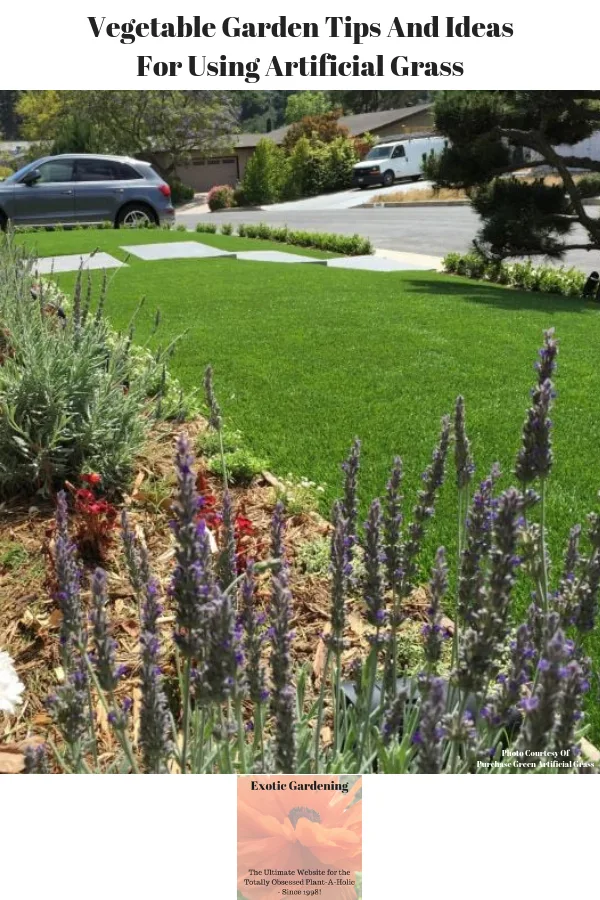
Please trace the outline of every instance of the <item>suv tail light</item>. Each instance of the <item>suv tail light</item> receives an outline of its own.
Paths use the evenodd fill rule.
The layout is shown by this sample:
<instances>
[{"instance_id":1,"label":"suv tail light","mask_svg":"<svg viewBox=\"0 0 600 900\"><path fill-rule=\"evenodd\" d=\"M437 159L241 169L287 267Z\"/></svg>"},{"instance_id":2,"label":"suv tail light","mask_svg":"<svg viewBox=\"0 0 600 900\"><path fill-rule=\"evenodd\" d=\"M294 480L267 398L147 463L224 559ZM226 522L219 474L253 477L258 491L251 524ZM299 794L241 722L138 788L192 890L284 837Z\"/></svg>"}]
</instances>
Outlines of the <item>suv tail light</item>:
<instances>
[{"instance_id":1,"label":"suv tail light","mask_svg":"<svg viewBox=\"0 0 600 900\"><path fill-rule=\"evenodd\" d=\"M162 195L163 194L167 198L171 196L171 189L169 185L165 183L161 183L158 188Z\"/></svg>"}]
</instances>

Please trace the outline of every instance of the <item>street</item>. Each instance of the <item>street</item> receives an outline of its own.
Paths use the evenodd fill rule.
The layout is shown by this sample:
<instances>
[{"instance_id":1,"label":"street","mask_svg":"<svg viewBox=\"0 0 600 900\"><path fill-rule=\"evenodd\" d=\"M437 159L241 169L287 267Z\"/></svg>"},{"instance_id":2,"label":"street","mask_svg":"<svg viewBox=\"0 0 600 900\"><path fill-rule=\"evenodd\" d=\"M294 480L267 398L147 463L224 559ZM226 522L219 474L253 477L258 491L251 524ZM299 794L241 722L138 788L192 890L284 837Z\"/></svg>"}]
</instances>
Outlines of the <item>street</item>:
<instances>
[{"instance_id":1,"label":"street","mask_svg":"<svg viewBox=\"0 0 600 900\"><path fill-rule=\"evenodd\" d=\"M199 221L222 223L265 223L276 226L288 225L292 229L350 234L356 233L370 238L374 247L443 257L449 251L467 252L478 229L478 218L469 206L448 207L364 208L313 208L301 205L315 203L317 197L312 201L300 201L255 211L231 211L201 215L193 212L177 214L177 222L191 228ZM578 267L585 271L600 269L600 257L597 252L571 251L561 263L565 265ZM570 241L580 243L585 237L583 229L576 227ZM590 214L598 215L598 207L589 207ZM372 192L345 192L359 195Z\"/></svg>"}]
</instances>

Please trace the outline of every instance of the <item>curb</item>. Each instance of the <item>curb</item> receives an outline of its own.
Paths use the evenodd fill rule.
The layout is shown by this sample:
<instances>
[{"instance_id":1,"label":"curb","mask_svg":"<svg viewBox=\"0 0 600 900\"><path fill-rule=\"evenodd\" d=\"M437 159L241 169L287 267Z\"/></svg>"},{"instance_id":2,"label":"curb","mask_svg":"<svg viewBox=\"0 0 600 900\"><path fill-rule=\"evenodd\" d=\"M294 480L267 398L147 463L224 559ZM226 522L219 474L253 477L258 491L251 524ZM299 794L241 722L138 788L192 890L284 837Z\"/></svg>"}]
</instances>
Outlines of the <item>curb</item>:
<instances>
[{"instance_id":1,"label":"curb","mask_svg":"<svg viewBox=\"0 0 600 900\"><path fill-rule=\"evenodd\" d=\"M433 200L400 202L388 202L366 203L352 208L354 209L361 208L365 209L382 208L387 208L438 207L443 207L466 206L471 205L469 200L458 199L460 200L455 200L437 201Z\"/></svg>"}]
</instances>

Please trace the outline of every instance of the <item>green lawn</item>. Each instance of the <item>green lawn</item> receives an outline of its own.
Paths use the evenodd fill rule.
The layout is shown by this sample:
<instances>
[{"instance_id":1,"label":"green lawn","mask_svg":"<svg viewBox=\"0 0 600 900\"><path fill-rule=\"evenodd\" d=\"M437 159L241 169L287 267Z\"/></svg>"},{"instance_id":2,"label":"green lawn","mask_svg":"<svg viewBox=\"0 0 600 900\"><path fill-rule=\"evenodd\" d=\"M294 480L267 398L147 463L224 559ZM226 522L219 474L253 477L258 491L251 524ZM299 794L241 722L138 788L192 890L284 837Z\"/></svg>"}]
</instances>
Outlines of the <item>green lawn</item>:
<instances>
[{"instance_id":1,"label":"green lawn","mask_svg":"<svg viewBox=\"0 0 600 900\"><path fill-rule=\"evenodd\" d=\"M205 364L213 362L220 401L228 421L242 430L250 447L269 458L274 472L300 474L327 485L324 511L339 491L341 463L355 434L363 440L362 491L365 500L384 491L388 469L395 453L404 457L407 502L411 506L435 442L442 414L451 410L457 393L466 396L468 427L481 477L497 459L509 482L534 373L533 366L544 328L555 326L561 345L554 416L556 461L549 490L549 534L557 572L568 529L594 508L600 483L598 398L600 394L600 309L577 300L515 292L495 286L426 273L372 273L224 260L148 262L131 259L128 267L113 274L106 311L116 327L124 330L142 295L147 301L135 337L143 342L150 332L156 307L162 312L162 341L188 330L173 360L173 369L186 388L200 387ZM88 251L96 247L122 256L119 243L194 239L196 235L158 232L75 231L21 236L42 255ZM427 560L439 543L454 553L455 491L450 477L428 543ZM197 235L205 243L231 249L291 248L223 236ZM600 709L594 710L594 737L600 740ZM73 285L74 276L59 277L66 289ZM600 639L595 639L594 656L600 659ZM519 604L529 601L525 590Z\"/></svg>"}]
</instances>

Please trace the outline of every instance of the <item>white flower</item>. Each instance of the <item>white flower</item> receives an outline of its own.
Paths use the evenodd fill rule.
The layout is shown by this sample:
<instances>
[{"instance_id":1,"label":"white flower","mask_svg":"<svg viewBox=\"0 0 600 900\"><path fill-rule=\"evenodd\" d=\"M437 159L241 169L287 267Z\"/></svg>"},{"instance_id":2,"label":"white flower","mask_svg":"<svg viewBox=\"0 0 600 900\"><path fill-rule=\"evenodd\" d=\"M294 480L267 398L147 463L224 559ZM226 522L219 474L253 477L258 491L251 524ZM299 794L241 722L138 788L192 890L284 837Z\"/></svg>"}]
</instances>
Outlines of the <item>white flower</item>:
<instances>
[{"instance_id":1,"label":"white flower","mask_svg":"<svg viewBox=\"0 0 600 900\"><path fill-rule=\"evenodd\" d=\"M23 684L20 680L14 667L13 661L7 652L0 650L0 712L15 713L15 707L22 702L21 695L25 688Z\"/></svg>"}]
</instances>

